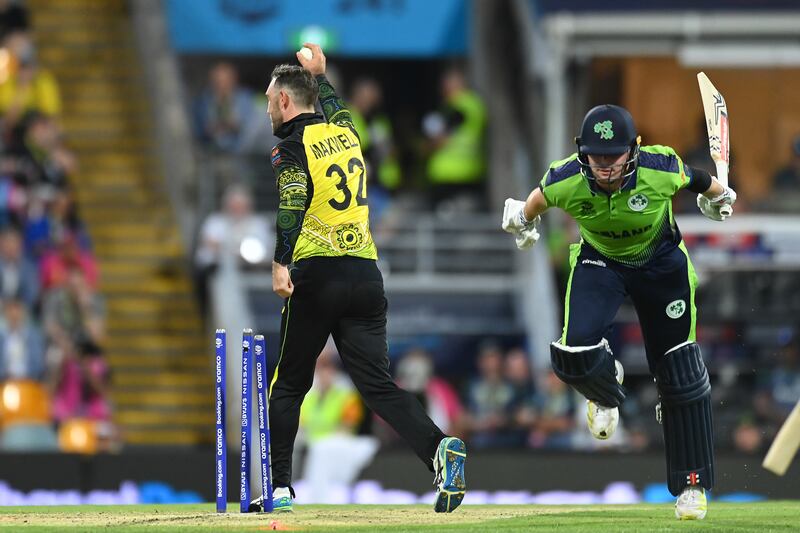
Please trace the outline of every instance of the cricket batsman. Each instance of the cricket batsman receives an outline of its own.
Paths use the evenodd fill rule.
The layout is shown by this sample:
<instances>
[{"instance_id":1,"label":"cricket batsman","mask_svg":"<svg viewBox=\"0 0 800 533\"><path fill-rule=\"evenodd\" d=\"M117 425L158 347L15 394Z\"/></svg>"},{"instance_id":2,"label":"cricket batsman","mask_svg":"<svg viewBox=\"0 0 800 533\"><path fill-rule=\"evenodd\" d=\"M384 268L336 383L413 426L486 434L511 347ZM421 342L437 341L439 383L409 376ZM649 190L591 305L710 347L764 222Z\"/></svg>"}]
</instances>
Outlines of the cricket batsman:
<instances>
[{"instance_id":1,"label":"cricket batsman","mask_svg":"<svg viewBox=\"0 0 800 533\"><path fill-rule=\"evenodd\" d=\"M532 191L525 202L507 198L501 228L515 236L518 249L531 248L539 238L540 215L551 207L559 207L575 219L582 235L579 243L571 245L570 260L571 271L566 294L563 336L551 345L551 362L556 375L588 399L588 427L595 438L608 439L615 431L619 417L618 409L625 397L622 366L614 357L605 336L625 296L631 298L641 324L650 373L654 376L660 399L656 412L664 432L668 488L677 499L674 512L680 520L704 519L707 508L706 492L714 486L714 457L709 376L696 339L696 311L694 299L697 279L672 211L672 197L684 188L698 194L696 203L704 216L719 222L731 215L736 193L705 171L686 166L670 146L642 146L630 113L617 105L601 105L589 110L583 121L574 155L552 163L537 188Z\"/></svg>"},{"instance_id":2,"label":"cricket batsman","mask_svg":"<svg viewBox=\"0 0 800 533\"><path fill-rule=\"evenodd\" d=\"M285 300L281 321L279 361L270 387L271 452L274 489L273 507L277 511L292 510L292 455L302 401L312 385L316 360L331 334L339 351L343 364L368 406L403 437L435 476L436 495L435 512L452 512L461 502L465 493L464 465L467 453L463 440L445 435L431 420L416 397L396 385L390 376L386 330L387 303L381 274L376 265L377 250L369 229L367 174L359 138L350 113L326 77L326 59L319 45L308 44L296 57L302 66L279 65L273 72L267 92L268 110L274 132L281 140L270 153L279 195L276 248L273 263L273 290ZM318 99L323 113L314 112Z\"/></svg>"}]
</instances>

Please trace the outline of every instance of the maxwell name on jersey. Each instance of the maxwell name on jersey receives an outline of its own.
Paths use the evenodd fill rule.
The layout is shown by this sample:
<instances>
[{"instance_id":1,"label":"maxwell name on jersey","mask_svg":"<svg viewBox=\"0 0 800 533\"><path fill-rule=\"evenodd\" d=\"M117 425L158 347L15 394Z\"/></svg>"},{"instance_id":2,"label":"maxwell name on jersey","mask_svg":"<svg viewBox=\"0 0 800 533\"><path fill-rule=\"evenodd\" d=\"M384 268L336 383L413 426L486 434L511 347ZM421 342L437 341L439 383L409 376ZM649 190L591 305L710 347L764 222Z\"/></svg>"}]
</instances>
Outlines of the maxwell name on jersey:
<instances>
[{"instance_id":1,"label":"maxwell name on jersey","mask_svg":"<svg viewBox=\"0 0 800 533\"><path fill-rule=\"evenodd\" d=\"M328 137L321 140L310 145L311 151L316 159L338 153L353 148L360 146L356 137L351 132L347 132Z\"/></svg>"}]
</instances>

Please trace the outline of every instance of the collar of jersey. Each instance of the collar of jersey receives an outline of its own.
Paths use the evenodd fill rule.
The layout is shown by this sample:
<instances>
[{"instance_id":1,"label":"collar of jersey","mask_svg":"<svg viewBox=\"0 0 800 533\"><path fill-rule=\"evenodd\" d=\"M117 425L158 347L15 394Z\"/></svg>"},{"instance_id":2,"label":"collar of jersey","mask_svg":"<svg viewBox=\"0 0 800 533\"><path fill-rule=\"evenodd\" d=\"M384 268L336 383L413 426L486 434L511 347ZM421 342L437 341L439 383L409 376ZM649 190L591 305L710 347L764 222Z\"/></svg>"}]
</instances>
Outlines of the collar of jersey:
<instances>
[{"instance_id":1,"label":"collar of jersey","mask_svg":"<svg viewBox=\"0 0 800 533\"><path fill-rule=\"evenodd\" d=\"M318 113L302 113L281 125L275 133L276 136L281 139L285 139L300 127L304 126L310 122L317 122L324 119L322 115Z\"/></svg>"},{"instance_id":2,"label":"collar of jersey","mask_svg":"<svg viewBox=\"0 0 800 533\"><path fill-rule=\"evenodd\" d=\"M628 191L633 190L636 186L637 177L638 173L638 167L637 169L624 186L620 190L615 192ZM608 196L613 196L614 192L610 194L596 186L596 180L588 180L587 178L588 185L592 193L596 195L600 194Z\"/></svg>"}]
</instances>

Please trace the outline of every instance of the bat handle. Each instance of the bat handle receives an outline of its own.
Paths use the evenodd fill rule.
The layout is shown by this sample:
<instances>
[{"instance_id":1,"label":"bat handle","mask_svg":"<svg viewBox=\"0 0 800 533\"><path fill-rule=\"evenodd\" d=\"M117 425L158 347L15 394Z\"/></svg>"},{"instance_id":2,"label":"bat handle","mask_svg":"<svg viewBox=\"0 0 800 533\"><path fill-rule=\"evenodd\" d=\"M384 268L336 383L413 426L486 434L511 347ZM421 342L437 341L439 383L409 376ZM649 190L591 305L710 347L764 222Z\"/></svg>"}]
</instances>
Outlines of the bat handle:
<instances>
[{"instance_id":1,"label":"bat handle","mask_svg":"<svg viewBox=\"0 0 800 533\"><path fill-rule=\"evenodd\" d=\"M721 161L716 161L715 164L717 172L717 176L716 177L718 182L727 187L728 185L728 175L729 167L727 162Z\"/></svg>"},{"instance_id":2,"label":"bat handle","mask_svg":"<svg viewBox=\"0 0 800 533\"><path fill-rule=\"evenodd\" d=\"M715 161L717 172L717 181L724 186L728 187L728 170L729 168L727 163L723 161ZM725 206L720 207L720 214L725 217L731 216L733 211L731 206Z\"/></svg>"}]
</instances>

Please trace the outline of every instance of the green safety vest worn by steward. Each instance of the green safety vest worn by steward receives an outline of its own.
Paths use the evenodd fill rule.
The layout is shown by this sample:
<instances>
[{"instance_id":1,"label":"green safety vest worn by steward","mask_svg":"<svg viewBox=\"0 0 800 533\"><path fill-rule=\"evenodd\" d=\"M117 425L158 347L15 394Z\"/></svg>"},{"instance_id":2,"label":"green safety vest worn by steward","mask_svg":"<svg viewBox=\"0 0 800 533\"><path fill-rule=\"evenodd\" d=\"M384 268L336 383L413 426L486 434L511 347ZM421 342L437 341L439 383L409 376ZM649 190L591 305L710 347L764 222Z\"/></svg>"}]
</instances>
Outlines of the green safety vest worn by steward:
<instances>
[{"instance_id":1,"label":"green safety vest worn by steward","mask_svg":"<svg viewBox=\"0 0 800 533\"><path fill-rule=\"evenodd\" d=\"M482 143L484 130L486 125L486 113L484 105L479 96L472 91L464 90L454 95L447 103L448 107L461 114L463 121L455 128L443 145L432 154L427 167L429 179L432 183L437 185L468 184L476 182L484 175L485 163Z\"/></svg>"},{"instance_id":2,"label":"green safety vest worn by steward","mask_svg":"<svg viewBox=\"0 0 800 533\"><path fill-rule=\"evenodd\" d=\"M576 153L561 161L553 162L541 181L540 187L548 206L562 208L578 222L582 239L605 257L626 265L635 267L642 266L659 254L680 244L681 237L672 213L672 198L678 191L691 183L692 174L671 147L655 145L641 147L636 172L621 189L609 195L590 184L582 174Z\"/></svg>"},{"instance_id":3,"label":"green safety vest worn by steward","mask_svg":"<svg viewBox=\"0 0 800 533\"><path fill-rule=\"evenodd\" d=\"M300 423L306 432L309 442L313 442L330 435L341 429L345 419L347 410L357 401L357 397L353 391L334 384L322 396L316 388L311 388L303 400L300 415Z\"/></svg>"},{"instance_id":4,"label":"green safety vest worn by steward","mask_svg":"<svg viewBox=\"0 0 800 533\"><path fill-rule=\"evenodd\" d=\"M366 156L372 147L372 133L374 132L382 139L377 139L378 142L382 141L391 143L393 134L391 123L385 115L380 114L374 117L368 122L364 116L358 111L350 109L353 124L360 138L362 153ZM378 182L384 187L389 190L397 189L401 183L402 176L400 167L396 157L392 152L377 157L375 162Z\"/></svg>"}]
</instances>

